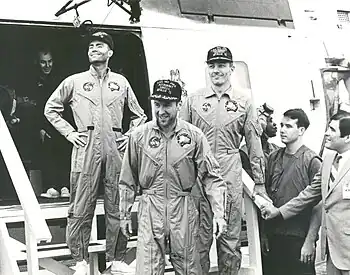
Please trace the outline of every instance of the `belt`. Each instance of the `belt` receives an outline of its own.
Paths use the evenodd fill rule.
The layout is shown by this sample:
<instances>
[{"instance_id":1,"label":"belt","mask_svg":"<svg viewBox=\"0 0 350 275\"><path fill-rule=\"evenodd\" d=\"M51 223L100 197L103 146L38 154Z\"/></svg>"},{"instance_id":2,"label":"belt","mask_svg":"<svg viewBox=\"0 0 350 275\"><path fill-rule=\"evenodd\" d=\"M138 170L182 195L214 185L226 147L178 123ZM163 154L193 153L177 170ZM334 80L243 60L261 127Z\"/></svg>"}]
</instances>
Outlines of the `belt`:
<instances>
[{"instance_id":1,"label":"belt","mask_svg":"<svg viewBox=\"0 0 350 275\"><path fill-rule=\"evenodd\" d=\"M144 189L142 191L143 194L152 195L160 194L163 193L159 190L145 189ZM177 196L181 197L183 196L187 196L191 194L192 187L188 189L181 191L180 190L177 194Z\"/></svg>"},{"instance_id":2,"label":"belt","mask_svg":"<svg viewBox=\"0 0 350 275\"><path fill-rule=\"evenodd\" d=\"M92 125L88 125L90 126L86 126L86 128L78 128L77 130L78 132L91 131L95 129L96 128Z\"/></svg>"},{"instance_id":3,"label":"belt","mask_svg":"<svg viewBox=\"0 0 350 275\"><path fill-rule=\"evenodd\" d=\"M112 130L115 132L122 132L122 128L112 127Z\"/></svg>"},{"instance_id":4,"label":"belt","mask_svg":"<svg viewBox=\"0 0 350 275\"><path fill-rule=\"evenodd\" d=\"M224 149L223 151L227 153L228 154L234 154L239 153L239 149L233 148L235 149Z\"/></svg>"},{"instance_id":5,"label":"belt","mask_svg":"<svg viewBox=\"0 0 350 275\"><path fill-rule=\"evenodd\" d=\"M115 132L122 132L122 128L112 127L112 130ZM86 129L89 131L90 130L94 130L95 127L92 125L88 125Z\"/></svg>"}]
</instances>

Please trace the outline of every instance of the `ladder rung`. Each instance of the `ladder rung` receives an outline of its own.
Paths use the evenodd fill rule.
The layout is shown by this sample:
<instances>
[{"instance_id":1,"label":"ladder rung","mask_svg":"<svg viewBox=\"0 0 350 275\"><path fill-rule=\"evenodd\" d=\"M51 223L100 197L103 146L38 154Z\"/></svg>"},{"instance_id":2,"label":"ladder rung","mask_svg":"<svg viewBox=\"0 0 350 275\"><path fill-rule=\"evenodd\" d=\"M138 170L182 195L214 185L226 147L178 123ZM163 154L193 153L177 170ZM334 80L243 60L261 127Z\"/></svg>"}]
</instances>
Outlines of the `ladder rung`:
<instances>
[{"instance_id":1,"label":"ladder rung","mask_svg":"<svg viewBox=\"0 0 350 275\"><path fill-rule=\"evenodd\" d=\"M62 243L64 244L59 244L39 245L38 248L38 257L41 258L49 258L70 255L70 251L67 245L67 244ZM104 252L105 250L105 240L98 240L90 243L88 251L90 252L88 253L93 253ZM26 260L26 249L21 249L17 255L16 261L17 260L18 261L22 260ZM137 243L137 236L132 236L128 242L128 248L131 248L136 247Z\"/></svg>"}]
</instances>

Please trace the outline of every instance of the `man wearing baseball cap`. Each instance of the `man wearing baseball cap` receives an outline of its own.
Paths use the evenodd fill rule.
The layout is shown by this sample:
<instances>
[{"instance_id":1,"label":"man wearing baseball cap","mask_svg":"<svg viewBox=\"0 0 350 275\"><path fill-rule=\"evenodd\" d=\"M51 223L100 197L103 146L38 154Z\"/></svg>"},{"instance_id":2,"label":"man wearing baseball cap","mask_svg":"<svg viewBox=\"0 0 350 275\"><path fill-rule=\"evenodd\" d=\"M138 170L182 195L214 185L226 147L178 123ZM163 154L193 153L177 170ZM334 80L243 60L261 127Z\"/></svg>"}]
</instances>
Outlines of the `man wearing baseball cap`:
<instances>
[{"instance_id":1,"label":"man wearing baseball cap","mask_svg":"<svg viewBox=\"0 0 350 275\"><path fill-rule=\"evenodd\" d=\"M197 247L198 220L199 216L191 192L197 178L199 178L211 204L211 209L214 214L215 227L219 236L225 231L226 225L224 218L224 206L223 195L226 189L225 184L220 175L220 170L217 162L214 158L207 140L200 129L182 120L177 118L182 89L178 83L170 80L157 80L154 85L153 92L150 98L153 102L156 119L136 128L130 135L122 167L119 184L120 200L120 208L122 217L121 226L122 231L127 237L131 232L131 224L130 213L135 197L135 191L140 186L143 193L139 200L138 225L138 239L136 261L136 275L145 275L164 274L165 266L165 248L168 243L170 247L170 260L176 274L202 274L199 254Z\"/></svg>"},{"instance_id":2,"label":"man wearing baseball cap","mask_svg":"<svg viewBox=\"0 0 350 275\"><path fill-rule=\"evenodd\" d=\"M264 158L260 141L262 131L258 119L256 110L252 103L250 92L246 93L233 88L230 79L234 69L232 54L228 48L223 46L216 46L207 52L207 67L211 84L207 87L189 95L182 108L180 116L185 120L193 124L202 130L208 139L210 145L215 157L219 162L222 175L227 185L226 202L226 213L227 229L217 241L217 249L219 274L232 275L238 274L241 262L240 241L242 210L242 198L243 186L241 177L242 167L239 151L241 141L245 136L255 184L255 191L267 197L264 185ZM199 237L203 274L208 274L210 266L209 253L212 242L212 216L207 199L200 188L194 188L200 198L201 230Z\"/></svg>"},{"instance_id":3,"label":"man wearing baseball cap","mask_svg":"<svg viewBox=\"0 0 350 275\"><path fill-rule=\"evenodd\" d=\"M72 154L71 171L71 194L67 228L67 242L73 257L77 262L75 275L87 275L88 248L91 232L91 225L98 194L99 184L104 184L104 196L106 227L106 260L110 266L111 274L133 274L134 272L123 260L127 244L127 239L120 231L120 217L118 201L118 180L122 163L123 149L127 141L127 135L122 134L122 121L124 104L127 104L130 110L137 117L132 124L136 126L144 123L146 117L127 79L121 75L113 72L108 68L108 63L113 54L114 45L112 37L105 32L100 31L90 35L88 47L88 57L91 65L90 70L70 76L63 81L53 93L47 102L45 108L45 116L63 136L74 145ZM61 115L64 109L64 104L68 104L72 109L77 129L73 128ZM118 146L117 141L123 142Z\"/></svg>"}]
</instances>

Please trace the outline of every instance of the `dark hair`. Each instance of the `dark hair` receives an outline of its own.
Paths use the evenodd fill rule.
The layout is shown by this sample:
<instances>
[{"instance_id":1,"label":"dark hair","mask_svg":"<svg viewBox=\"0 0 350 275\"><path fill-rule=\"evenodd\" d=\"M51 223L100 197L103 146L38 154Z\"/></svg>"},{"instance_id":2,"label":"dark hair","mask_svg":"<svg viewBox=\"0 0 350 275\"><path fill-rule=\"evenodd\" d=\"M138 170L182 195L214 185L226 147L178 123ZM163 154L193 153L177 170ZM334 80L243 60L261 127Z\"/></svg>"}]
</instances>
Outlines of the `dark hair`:
<instances>
[{"instance_id":1,"label":"dark hair","mask_svg":"<svg viewBox=\"0 0 350 275\"><path fill-rule=\"evenodd\" d=\"M52 51L49 47L43 46L44 47L40 47L37 51L36 53L37 59L40 59L40 53L44 54L42 55L50 54L53 58L53 54Z\"/></svg>"},{"instance_id":2,"label":"dark hair","mask_svg":"<svg viewBox=\"0 0 350 275\"><path fill-rule=\"evenodd\" d=\"M282 115L291 119L297 119L297 124L298 128L303 127L306 129L309 127L310 123L310 122L307 115L306 114L303 110L299 108L294 108L296 109L290 109L286 111L286 112Z\"/></svg>"},{"instance_id":3,"label":"dark hair","mask_svg":"<svg viewBox=\"0 0 350 275\"><path fill-rule=\"evenodd\" d=\"M345 111L339 110L336 114L331 117L331 120L339 121L339 123L340 137L342 138L348 135L350 135L350 113L349 113Z\"/></svg>"}]
</instances>

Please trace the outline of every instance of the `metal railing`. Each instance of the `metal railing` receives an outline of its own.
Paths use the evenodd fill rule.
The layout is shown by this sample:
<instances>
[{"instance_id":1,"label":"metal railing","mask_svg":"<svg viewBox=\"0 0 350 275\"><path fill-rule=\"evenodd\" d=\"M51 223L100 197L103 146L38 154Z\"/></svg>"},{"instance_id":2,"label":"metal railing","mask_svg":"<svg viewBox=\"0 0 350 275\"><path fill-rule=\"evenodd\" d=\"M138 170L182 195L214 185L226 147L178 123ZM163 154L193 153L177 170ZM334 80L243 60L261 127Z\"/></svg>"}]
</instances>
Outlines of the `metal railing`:
<instances>
[{"instance_id":1,"label":"metal railing","mask_svg":"<svg viewBox=\"0 0 350 275\"><path fill-rule=\"evenodd\" d=\"M37 252L37 244L41 242L46 242L51 241L52 237L46 222L41 212L39 204L34 192L31 184L17 150L2 113L0 111L0 150L13 183L15 189L23 210L25 219L25 233L26 241L27 261L28 275L37 275L39 271L39 264ZM8 229L3 224L1 234L6 235L5 229ZM13 259L11 260L17 262Z\"/></svg>"}]
</instances>

